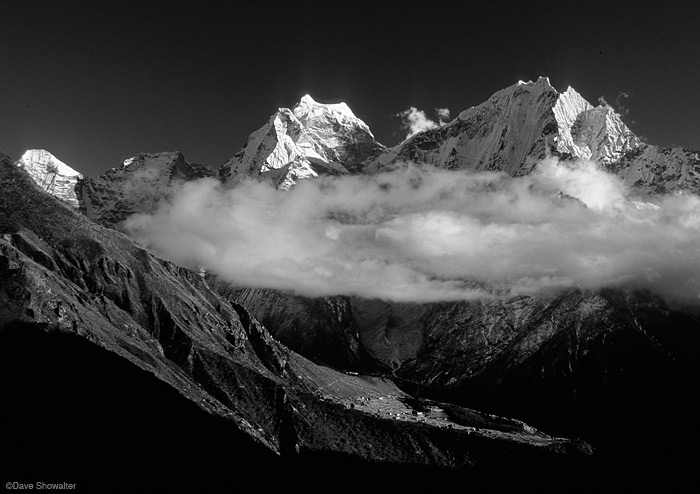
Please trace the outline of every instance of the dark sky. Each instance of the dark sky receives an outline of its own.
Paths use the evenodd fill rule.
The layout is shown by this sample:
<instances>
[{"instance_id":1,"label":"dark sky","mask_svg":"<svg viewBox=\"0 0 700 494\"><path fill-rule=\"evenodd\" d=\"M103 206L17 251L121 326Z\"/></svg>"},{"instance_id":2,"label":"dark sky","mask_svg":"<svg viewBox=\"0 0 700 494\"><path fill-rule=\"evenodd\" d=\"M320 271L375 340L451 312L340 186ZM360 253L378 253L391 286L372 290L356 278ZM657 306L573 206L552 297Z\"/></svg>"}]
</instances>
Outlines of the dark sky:
<instances>
[{"instance_id":1,"label":"dark sky","mask_svg":"<svg viewBox=\"0 0 700 494\"><path fill-rule=\"evenodd\" d=\"M629 127L652 144L700 148L700 12L693 2L664 2L646 11L642 2L518 2L481 1L365 2L358 1L294 2L100 2L0 0L0 150L16 158L27 148L45 148L77 170L88 175L99 174L137 153L181 150L188 160L217 167L241 148L249 134L264 124L277 107L292 107L306 92L322 103L345 101L385 145L396 145L406 134L396 113L414 105L434 118L433 107L449 107L453 116L515 82L546 75L560 92L571 85L593 104L602 96L615 107L623 103ZM631 96L616 100L622 92Z\"/></svg>"}]
</instances>

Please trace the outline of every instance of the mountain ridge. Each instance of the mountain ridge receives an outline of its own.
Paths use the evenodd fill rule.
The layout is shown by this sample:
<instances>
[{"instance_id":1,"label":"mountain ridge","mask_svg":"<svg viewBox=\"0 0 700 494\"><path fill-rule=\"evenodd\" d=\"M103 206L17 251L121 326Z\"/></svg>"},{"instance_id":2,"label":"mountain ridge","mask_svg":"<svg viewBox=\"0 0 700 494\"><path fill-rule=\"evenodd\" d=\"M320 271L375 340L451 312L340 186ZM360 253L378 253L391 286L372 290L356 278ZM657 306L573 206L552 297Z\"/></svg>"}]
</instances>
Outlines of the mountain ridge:
<instances>
[{"instance_id":1,"label":"mountain ridge","mask_svg":"<svg viewBox=\"0 0 700 494\"><path fill-rule=\"evenodd\" d=\"M419 132L403 142L389 148L377 142L368 126L344 103L320 104L307 94L292 108L279 108L261 128L251 134L243 148L211 174L205 165L190 176L182 175L185 180L215 175L227 187L233 187L246 177L268 180L277 188L288 189L298 181L326 174L337 175L378 172L392 169L397 163L408 161L447 169L492 170L503 171L513 176L530 174L538 162L551 155L567 160L588 159L595 161L604 169L621 177L627 185L642 193L654 193L681 190L700 191L700 151L684 148L663 148L642 142L624 123L614 109L606 104L593 106L570 86L560 94L545 76L534 81L518 82L495 93L483 103L462 111L456 118L436 128ZM73 185L84 191L80 197L63 198L74 206L89 208L88 203L110 202L99 195L98 177L75 177ZM46 171L34 175L39 184L46 179ZM152 181L155 190L163 187Z\"/></svg>"}]
</instances>

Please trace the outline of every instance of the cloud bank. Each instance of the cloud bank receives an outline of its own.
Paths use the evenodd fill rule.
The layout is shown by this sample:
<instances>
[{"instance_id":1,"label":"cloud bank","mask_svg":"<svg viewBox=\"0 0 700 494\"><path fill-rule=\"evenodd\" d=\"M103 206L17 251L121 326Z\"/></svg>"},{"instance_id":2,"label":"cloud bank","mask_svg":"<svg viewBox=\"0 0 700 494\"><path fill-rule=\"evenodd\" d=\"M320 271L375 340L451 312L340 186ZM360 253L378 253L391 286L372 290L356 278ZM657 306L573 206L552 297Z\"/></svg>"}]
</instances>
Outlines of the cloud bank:
<instances>
[{"instance_id":1,"label":"cloud bank","mask_svg":"<svg viewBox=\"0 0 700 494\"><path fill-rule=\"evenodd\" d=\"M468 173L407 165L395 171L369 176L324 177L302 181L289 191L280 191L263 182L247 181L232 189L225 189L216 181L207 179L185 184L153 214L132 216L125 225L131 236L166 258L191 267L203 266L237 285L282 289L308 296L351 295L397 301L427 302L476 299L498 295L532 294L568 287L591 289L613 286L647 289L671 299L697 303L700 292L700 197L693 195L675 195L646 198L649 202L631 201L620 179L599 169L593 161L564 164L548 158L529 176L512 178L499 173Z\"/></svg>"}]
</instances>

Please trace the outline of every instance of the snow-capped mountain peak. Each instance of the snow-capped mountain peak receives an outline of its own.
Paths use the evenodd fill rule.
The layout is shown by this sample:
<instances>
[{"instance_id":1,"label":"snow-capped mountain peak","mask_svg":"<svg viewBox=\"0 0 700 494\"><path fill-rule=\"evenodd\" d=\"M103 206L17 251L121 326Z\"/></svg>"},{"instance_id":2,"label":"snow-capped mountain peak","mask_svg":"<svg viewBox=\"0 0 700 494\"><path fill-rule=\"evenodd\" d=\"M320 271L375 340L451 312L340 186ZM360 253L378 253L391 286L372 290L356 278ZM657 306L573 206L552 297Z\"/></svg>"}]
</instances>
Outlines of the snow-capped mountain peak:
<instances>
[{"instance_id":1,"label":"snow-capped mountain peak","mask_svg":"<svg viewBox=\"0 0 700 494\"><path fill-rule=\"evenodd\" d=\"M224 164L220 170L221 179L230 186L247 177L268 177L276 187L287 189L300 179L316 177L320 173L345 174L385 147L377 143L368 126L352 112L346 103L319 103L307 94L292 109L280 108L265 125L251 135L243 149Z\"/></svg>"},{"instance_id":2,"label":"snow-capped mountain peak","mask_svg":"<svg viewBox=\"0 0 700 494\"><path fill-rule=\"evenodd\" d=\"M82 175L47 151L42 149L32 149L26 151L16 163L21 168L27 171L33 180L46 191L70 205L76 208L79 206L77 197L74 189L75 185Z\"/></svg>"},{"instance_id":3,"label":"snow-capped mountain peak","mask_svg":"<svg viewBox=\"0 0 700 494\"><path fill-rule=\"evenodd\" d=\"M415 161L449 169L500 170L513 175L523 175L531 172L535 164L552 152L577 159L591 159L605 165L616 161L627 152L639 146L641 142L625 125L611 107L602 105L594 107L571 87L561 94L552 85L547 77L540 77L535 81L520 81L495 93L485 102L461 112L457 118L442 127L420 132L378 158L369 169L384 169L399 161Z\"/></svg>"},{"instance_id":4,"label":"snow-capped mountain peak","mask_svg":"<svg viewBox=\"0 0 700 494\"><path fill-rule=\"evenodd\" d=\"M371 135L370 129L361 119L357 118L345 102L327 104L316 102L308 93L302 97L300 101L293 109L294 114L304 126L309 127L318 126L317 119L324 119L330 121L334 121L347 126L354 126L362 128Z\"/></svg>"},{"instance_id":5,"label":"snow-capped mountain peak","mask_svg":"<svg viewBox=\"0 0 700 494\"><path fill-rule=\"evenodd\" d=\"M299 180L326 174L369 173L391 169L401 163L412 162L448 169L499 170L514 176L529 174L546 156L555 155L563 159L588 159L596 161L606 170L619 176L631 187L653 193L681 190L700 191L700 152L682 148L666 149L642 143L608 104L593 106L570 86L560 94L546 76L533 81L520 81L495 93L486 101L463 111L453 120L437 128L419 132L390 150L377 142L369 128L345 103L320 103L307 93L291 108L279 108L262 127L250 135L244 147L217 171L224 186L232 187L247 178L267 179L276 187L287 190ZM41 187L105 225L119 224L131 213L147 210L163 197L173 181L187 180L212 174L207 167L187 163L180 153L143 154L124 160L121 166L93 179L82 179L80 174L46 151L29 149L16 164L28 171Z\"/></svg>"},{"instance_id":6,"label":"snow-capped mountain peak","mask_svg":"<svg viewBox=\"0 0 700 494\"><path fill-rule=\"evenodd\" d=\"M557 151L563 154L567 153L577 158L592 159L604 165L618 160L625 153L639 146L641 142L622 121L620 117L610 106L602 105L594 107L577 92L572 87L568 87L566 91L560 95L553 109L559 128L559 134L557 138Z\"/></svg>"}]
</instances>

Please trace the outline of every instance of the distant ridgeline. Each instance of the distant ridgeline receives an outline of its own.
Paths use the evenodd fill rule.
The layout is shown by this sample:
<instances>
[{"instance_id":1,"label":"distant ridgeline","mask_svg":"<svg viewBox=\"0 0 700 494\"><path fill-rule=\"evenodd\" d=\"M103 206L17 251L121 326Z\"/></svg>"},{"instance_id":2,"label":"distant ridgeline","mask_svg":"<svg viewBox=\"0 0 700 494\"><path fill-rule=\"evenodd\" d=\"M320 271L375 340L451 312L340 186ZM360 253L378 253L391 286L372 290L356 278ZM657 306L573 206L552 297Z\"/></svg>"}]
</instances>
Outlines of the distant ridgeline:
<instances>
[{"instance_id":1,"label":"distant ridgeline","mask_svg":"<svg viewBox=\"0 0 700 494\"><path fill-rule=\"evenodd\" d=\"M298 181L326 174L374 173L393 169L399 163L412 162L447 169L503 171L512 176L530 174L539 161L550 155L565 159L591 159L638 191L658 193L686 190L700 192L700 151L683 148L663 148L644 143L630 131L610 106L593 106L570 87L561 94L551 86L547 78L541 77L535 82L520 82L496 93L484 103L461 112L454 120L436 128L417 133L398 145L388 148L376 141L368 126L344 104L321 104L307 95L292 109L280 108L265 125L251 134L245 146L215 172L208 166L188 163L180 152L139 154L98 177L84 177L44 150L29 150L18 162L43 188L105 226L116 227L133 212L148 212L167 195L173 182L217 176L225 186L232 187L245 178L268 180L277 187L287 189Z\"/></svg>"}]
</instances>

